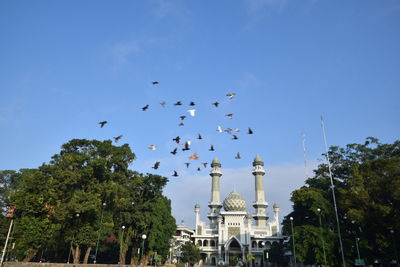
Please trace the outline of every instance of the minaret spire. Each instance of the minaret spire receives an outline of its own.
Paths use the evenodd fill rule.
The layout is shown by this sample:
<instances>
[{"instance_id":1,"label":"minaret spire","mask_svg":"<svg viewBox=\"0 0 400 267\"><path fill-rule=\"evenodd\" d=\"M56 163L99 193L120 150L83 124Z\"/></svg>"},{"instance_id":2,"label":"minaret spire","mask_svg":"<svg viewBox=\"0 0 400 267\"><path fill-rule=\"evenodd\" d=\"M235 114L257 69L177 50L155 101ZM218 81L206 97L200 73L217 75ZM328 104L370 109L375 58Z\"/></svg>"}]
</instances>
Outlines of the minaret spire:
<instances>
[{"instance_id":1,"label":"minaret spire","mask_svg":"<svg viewBox=\"0 0 400 267\"><path fill-rule=\"evenodd\" d=\"M221 164L218 158L214 158L211 164L212 170L210 171L210 175L212 178L211 199L209 203L210 212L208 216L210 220L210 226L212 227L217 224L217 218L219 214L220 210L222 206L220 199L220 178L222 175L221 168Z\"/></svg>"},{"instance_id":2,"label":"minaret spire","mask_svg":"<svg viewBox=\"0 0 400 267\"><path fill-rule=\"evenodd\" d=\"M255 201L253 205L255 209L256 213L254 216L255 222L256 220L256 225L260 227L265 227L266 225L266 221L268 218L266 211L268 204L265 200L265 195L263 183L263 177L265 174L264 163L259 155L257 155L253 162L254 169L253 169L252 173L255 177Z\"/></svg>"}]
</instances>

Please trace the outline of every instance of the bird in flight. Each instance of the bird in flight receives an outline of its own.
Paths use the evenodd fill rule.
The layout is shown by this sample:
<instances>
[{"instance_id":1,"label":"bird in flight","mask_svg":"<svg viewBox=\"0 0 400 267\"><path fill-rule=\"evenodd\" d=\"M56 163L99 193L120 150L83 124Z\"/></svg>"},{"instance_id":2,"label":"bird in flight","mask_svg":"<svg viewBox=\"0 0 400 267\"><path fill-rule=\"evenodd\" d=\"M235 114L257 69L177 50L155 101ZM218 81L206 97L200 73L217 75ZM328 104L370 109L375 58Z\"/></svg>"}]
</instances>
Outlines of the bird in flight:
<instances>
[{"instance_id":1,"label":"bird in flight","mask_svg":"<svg viewBox=\"0 0 400 267\"><path fill-rule=\"evenodd\" d=\"M197 171L201 171L200 165L198 168L197 166Z\"/></svg>"},{"instance_id":2,"label":"bird in flight","mask_svg":"<svg viewBox=\"0 0 400 267\"><path fill-rule=\"evenodd\" d=\"M122 137L124 135L120 135L116 137L113 137L115 142L117 143Z\"/></svg>"},{"instance_id":3,"label":"bird in flight","mask_svg":"<svg viewBox=\"0 0 400 267\"><path fill-rule=\"evenodd\" d=\"M159 84L159 82L157 81L153 81L152 84L155 85Z\"/></svg>"},{"instance_id":4,"label":"bird in flight","mask_svg":"<svg viewBox=\"0 0 400 267\"><path fill-rule=\"evenodd\" d=\"M190 147L189 147L191 143L190 141L186 141L183 149L181 150L184 151L190 150Z\"/></svg>"},{"instance_id":5,"label":"bird in flight","mask_svg":"<svg viewBox=\"0 0 400 267\"><path fill-rule=\"evenodd\" d=\"M230 100L236 96L236 93L230 93L226 94L226 95Z\"/></svg>"},{"instance_id":6,"label":"bird in flight","mask_svg":"<svg viewBox=\"0 0 400 267\"><path fill-rule=\"evenodd\" d=\"M248 134L253 134L253 132L251 128L248 128Z\"/></svg>"},{"instance_id":7,"label":"bird in flight","mask_svg":"<svg viewBox=\"0 0 400 267\"><path fill-rule=\"evenodd\" d=\"M212 144L209 150L210 151L215 151L214 146Z\"/></svg>"},{"instance_id":8,"label":"bird in flight","mask_svg":"<svg viewBox=\"0 0 400 267\"><path fill-rule=\"evenodd\" d=\"M241 158L239 151L235 157L235 159L241 159Z\"/></svg>"},{"instance_id":9,"label":"bird in flight","mask_svg":"<svg viewBox=\"0 0 400 267\"><path fill-rule=\"evenodd\" d=\"M232 132L232 129L230 128L226 128L228 129L223 130L229 134L233 133Z\"/></svg>"},{"instance_id":10,"label":"bird in flight","mask_svg":"<svg viewBox=\"0 0 400 267\"><path fill-rule=\"evenodd\" d=\"M185 162L186 167L189 168L190 162Z\"/></svg>"},{"instance_id":11,"label":"bird in flight","mask_svg":"<svg viewBox=\"0 0 400 267\"><path fill-rule=\"evenodd\" d=\"M189 112L189 113L193 118L195 115L196 110L194 109L190 109L192 110L187 110L187 112Z\"/></svg>"},{"instance_id":12,"label":"bird in flight","mask_svg":"<svg viewBox=\"0 0 400 267\"><path fill-rule=\"evenodd\" d=\"M216 107L218 107L219 103L220 102L215 102L211 104L214 105Z\"/></svg>"},{"instance_id":13,"label":"bird in flight","mask_svg":"<svg viewBox=\"0 0 400 267\"><path fill-rule=\"evenodd\" d=\"M142 111L146 111L149 107L148 103L146 106L142 107Z\"/></svg>"},{"instance_id":14,"label":"bird in flight","mask_svg":"<svg viewBox=\"0 0 400 267\"><path fill-rule=\"evenodd\" d=\"M237 128L234 128L235 133L236 132L240 132L241 131Z\"/></svg>"},{"instance_id":15,"label":"bird in flight","mask_svg":"<svg viewBox=\"0 0 400 267\"><path fill-rule=\"evenodd\" d=\"M177 172L174 170L174 174L173 172L172 176L177 177L179 176Z\"/></svg>"},{"instance_id":16,"label":"bird in flight","mask_svg":"<svg viewBox=\"0 0 400 267\"><path fill-rule=\"evenodd\" d=\"M175 141L178 145L180 141L180 137L178 135L177 137L172 139L174 141Z\"/></svg>"},{"instance_id":17,"label":"bird in flight","mask_svg":"<svg viewBox=\"0 0 400 267\"><path fill-rule=\"evenodd\" d=\"M201 135L199 133L197 139L201 140L202 139L203 139Z\"/></svg>"},{"instance_id":18,"label":"bird in flight","mask_svg":"<svg viewBox=\"0 0 400 267\"><path fill-rule=\"evenodd\" d=\"M230 119L234 118L233 117L233 114L231 113L225 115Z\"/></svg>"},{"instance_id":19,"label":"bird in flight","mask_svg":"<svg viewBox=\"0 0 400 267\"><path fill-rule=\"evenodd\" d=\"M238 140L238 137L237 136L233 134L232 137L233 140Z\"/></svg>"},{"instance_id":20,"label":"bird in flight","mask_svg":"<svg viewBox=\"0 0 400 267\"><path fill-rule=\"evenodd\" d=\"M159 103L161 104L160 105L163 107L165 107L166 103L167 102L163 101Z\"/></svg>"},{"instance_id":21,"label":"bird in flight","mask_svg":"<svg viewBox=\"0 0 400 267\"><path fill-rule=\"evenodd\" d=\"M222 127L221 126L217 126L217 131L220 133L222 133Z\"/></svg>"},{"instance_id":22,"label":"bird in flight","mask_svg":"<svg viewBox=\"0 0 400 267\"><path fill-rule=\"evenodd\" d=\"M208 163L207 162L203 162L205 163L202 163L204 167L205 168L206 168Z\"/></svg>"},{"instance_id":23,"label":"bird in flight","mask_svg":"<svg viewBox=\"0 0 400 267\"><path fill-rule=\"evenodd\" d=\"M102 121L100 122L99 123L101 128L103 128L106 123L107 125L108 121Z\"/></svg>"},{"instance_id":24,"label":"bird in flight","mask_svg":"<svg viewBox=\"0 0 400 267\"><path fill-rule=\"evenodd\" d=\"M177 148L174 149L174 150L170 152L171 154L175 155L177 152Z\"/></svg>"},{"instance_id":25,"label":"bird in flight","mask_svg":"<svg viewBox=\"0 0 400 267\"><path fill-rule=\"evenodd\" d=\"M183 120L187 117L184 115L183 115L179 117L181 118L179 119Z\"/></svg>"},{"instance_id":26,"label":"bird in flight","mask_svg":"<svg viewBox=\"0 0 400 267\"><path fill-rule=\"evenodd\" d=\"M189 105L190 106L195 106L195 102L191 101Z\"/></svg>"},{"instance_id":27,"label":"bird in flight","mask_svg":"<svg viewBox=\"0 0 400 267\"><path fill-rule=\"evenodd\" d=\"M154 169L158 169L159 165L160 167L160 162L157 161L152 168Z\"/></svg>"},{"instance_id":28,"label":"bird in flight","mask_svg":"<svg viewBox=\"0 0 400 267\"><path fill-rule=\"evenodd\" d=\"M198 156L196 152L195 152L190 156L188 157L189 159L194 160L198 160Z\"/></svg>"},{"instance_id":29,"label":"bird in flight","mask_svg":"<svg viewBox=\"0 0 400 267\"><path fill-rule=\"evenodd\" d=\"M178 106L182 105L181 101L178 101L173 105Z\"/></svg>"},{"instance_id":30,"label":"bird in flight","mask_svg":"<svg viewBox=\"0 0 400 267\"><path fill-rule=\"evenodd\" d=\"M150 150L156 150L156 145L153 144L148 147Z\"/></svg>"},{"instance_id":31,"label":"bird in flight","mask_svg":"<svg viewBox=\"0 0 400 267\"><path fill-rule=\"evenodd\" d=\"M177 125L179 126L184 126L184 123L182 122Z\"/></svg>"}]
</instances>

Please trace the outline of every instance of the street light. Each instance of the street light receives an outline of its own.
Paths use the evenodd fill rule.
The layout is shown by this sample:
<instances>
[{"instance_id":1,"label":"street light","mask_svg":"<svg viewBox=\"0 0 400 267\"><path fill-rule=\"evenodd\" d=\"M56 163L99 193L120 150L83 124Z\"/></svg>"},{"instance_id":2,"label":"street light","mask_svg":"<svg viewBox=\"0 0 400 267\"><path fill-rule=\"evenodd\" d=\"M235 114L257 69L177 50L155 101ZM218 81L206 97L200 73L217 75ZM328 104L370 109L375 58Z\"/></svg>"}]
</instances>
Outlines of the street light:
<instances>
[{"instance_id":1,"label":"street light","mask_svg":"<svg viewBox=\"0 0 400 267\"><path fill-rule=\"evenodd\" d=\"M320 230L320 234L322 243L323 253L324 259L324 263L325 267L327 265L326 261L326 257L324 241L322 229L321 213L321 209L319 208L317 208L318 215L319 219Z\"/></svg>"},{"instance_id":2,"label":"street light","mask_svg":"<svg viewBox=\"0 0 400 267\"><path fill-rule=\"evenodd\" d=\"M294 238L293 223L293 217L290 217L291 227L292 237L293 245L293 249L294 261L296 267L297 265L296 259L295 248L295 242Z\"/></svg>"},{"instance_id":3,"label":"street light","mask_svg":"<svg viewBox=\"0 0 400 267\"><path fill-rule=\"evenodd\" d=\"M142 244L141 259L143 258L144 250L144 244L145 240L147 237L147 235L145 234L142 235L142 241L143 239Z\"/></svg>"},{"instance_id":4,"label":"street light","mask_svg":"<svg viewBox=\"0 0 400 267\"><path fill-rule=\"evenodd\" d=\"M100 237L102 229L103 212L106 205L105 201L104 203L102 203L103 208L102 209L101 214L100 227L97 240L95 254L94 260L94 264L96 264L98 249Z\"/></svg>"},{"instance_id":5,"label":"street light","mask_svg":"<svg viewBox=\"0 0 400 267\"><path fill-rule=\"evenodd\" d=\"M390 232L392 236L393 246L395 254L396 259L396 263L397 267L399 263L399 259L398 257L396 244L395 240L395 236L394 235L395 231L392 229L391 228Z\"/></svg>"}]
</instances>

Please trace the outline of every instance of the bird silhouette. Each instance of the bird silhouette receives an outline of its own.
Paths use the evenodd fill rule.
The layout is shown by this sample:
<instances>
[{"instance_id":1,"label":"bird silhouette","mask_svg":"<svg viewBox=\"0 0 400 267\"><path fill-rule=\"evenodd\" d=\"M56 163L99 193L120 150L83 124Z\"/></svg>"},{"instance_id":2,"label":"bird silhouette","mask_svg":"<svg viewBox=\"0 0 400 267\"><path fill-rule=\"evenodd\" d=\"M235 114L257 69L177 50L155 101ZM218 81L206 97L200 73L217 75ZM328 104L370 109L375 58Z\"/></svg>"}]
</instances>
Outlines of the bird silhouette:
<instances>
[{"instance_id":1,"label":"bird silhouette","mask_svg":"<svg viewBox=\"0 0 400 267\"><path fill-rule=\"evenodd\" d=\"M169 152L174 155L177 154L177 148L174 148L173 151Z\"/></svg>"},{"instance_id":2,"label":"bird silhouette","mask_svg":"<svg viewBox=\"0 0 400 267\"><path fill-rule=\"evenodd\" d=\"M199 167L197 167L197 171L201 171L201 168Z\"/></svg>"},{"instance_id":3,"label":"bird silhouette","mask_svg":"<svg viewBox=\"0 0 400 267\"><path fill-rule=\"evenodd\" d=\"M189 105L190 106L195 106L195 102L191 101Z\"/></svg>"},{"instance_id":4,"label":"bird silhouette","mask_svg":"<svg viewBox=\"0 0 400 267\"><path fill-rule=\"evenodd\" d=\"M182 122L177 125L179 126L184 126L184 123Z\"/></svg>"},{"instance_id":5,"label":"bird silhouette","mask_svg":"<svg viewBox=\"0 0 400 267\"><path fill-rule=\"evenodd\" d=\"M229 134L233 133L232 132L232 129L230 128L226 128L228 129L223 130Z\"/></svg>"},{"instance_id":6,"label":"bird silhouette","mask_svg":"<svg viewBox=\"0 0 400 267\"><path fill-rule=\"evenodd\" d=\"M189 113L193 118L195 115L196 110L194 109L190 109L192 110L187 110L187 112L189 112Z\"/></svg>"},{"instance_id":7,"label":"bird silhouette","mask_svg":"<svg viewBox=\"0 0 400 267\"><path fill-rule=\"evenodd\" d=\"M153 144L148 147L150 150L156 150L156 145Z\"/></svg>"},{"instance_id":8,"label":"bird silhouette","mask_svg":"<svg viewBox=\"0 0 400 267\"><path fill-rule=\"evenodd\" d=\"M199 133L197 139L201 140L202 139L203 139L201 135Z\"/></svg>"},{"instance_id":9,"label":"bird silhouette","mask_svg":"<svg viewBox=\"0 0 400 267\"><path fill-rule=\"evenodd\" d=\"M177 172L177 171L174 170L174 174L173 172L172 176L177 177L179 176Z\"/></svg>"},{"instance_id":10,"label":"bird silhouette","mask_svg":"<svg viewBox=\"0 0 400 267\"><path fill-rule=\"evenodd\" d=\"M157 81L153 81L152 84L155 85L159 84L159 82Z\"/></svg>"},{"instance_id":11,"label":"bird silhouette","mask_svg":"<svg viewBox=\"0 0 400 267\"><path fill-rule=\"evenodd\" d=\"M183 115L179 117L181 118L179 119L183 120L187 117L184 115Z\"/></svg>"},{"instance_id":12,"label":"bird silhouette","mask_svg":"<svg viewBox=\"0 0 400 267\"><path fill-rule=\"evenodd\" d=\"M166 103L167 102L163 101L159 103L161 104L160 105L163 107L165 107Z\"/></svg>"},{"instance_id":13,"label":"bird silhouette","mask_svg":"<svg viewBox=\"0 0 400 267\"><path fill-rule=\"evenodd\" d=\"M158 169L159 165L160 167L160 162L157 161L152 168L154 169Z\"/></svg>"},{"instance_id":14,"label":"bird silhouette","mask_svg":"<svg viewBox=\"0 0 400 267\"><path fill-rule=\"evenodd\" d=\"M185 162L186 167L189 168L190 162Z\"/></svg>"},{"instance_id":15,"label":"bird silhouette","mask_svg":"<svg viewBox=\"0 0 400 267\"><path fill-rule=\"evenodd\" d=\"M189 159L194 160L198 160L198 156L196 152L195 152L190 156L188 157Z\"/></svg>"},{"instance_id":16,"label":"bird silhouette","mask_svg":"<svg viewBox=\"0 0 400 267\"><path fill-rule=\"evenodd\" d=\"M227 116L230 120L231 119L233 118L233 114L231 113L227 114L226 113L226 118Z\"/></svg>"},{"instance_id":17,"label":"bird silhouette","mask_svg":"<svg viewBox=\"0 0 400 267\"><path fill-rule=\"evenodd\" d=\"M180 141L180 137L178 135L177 137L172 139L174 141L175 141L178 145Z\"/></svg>"},{"instance_id":18,"label":"bird silhouette","mask_svg":"<svg viewBox=\"0 0 400 267\"><path fill-rule=\"evenodd\" d=\"M217 126L217 131L220 133L222 133L222 127L221 126Z\"/></svg>"},{"instance_id":19,"label":"bird silhouette","mask_svg":"<svg viewBox=\"0 0 400 267\"><path fill-rule=\"evenodd\" d=\"M248 134L253 134L253 132L251 128L248 128Z\"/></svg>"},{"instance_id":20,"label":"bird silhouette","mask_svg":"<svg viewBox=\"0 0 400 267\"><path fill-rule=\"evenodd\" d=\"M191 143L190 141L186 141L183 149L181 150L184 151L190 150L190 147L189 147Z\"/></svg>"},{"instance_id":21,"label":"bird silhouette","mask_svg":"<svg viewBox=\"0 0 400 267\"><path fill-rule=\"evenodd\" d=\"M237 140L239 138L237 136L233 134L232 137L233 140Z\"/></svg>"},{"instance_id":22,"label":"bird silhouette","mask_svg":"<svg viewBox=\"0 0 400 267\"><path fill-rule=\"evenodd\" d=\"M146 106L142 107L142 111L146 111L149 107L148 103Z\"/></svg>"},{"instance_id":23,"label":"bird silhouette","mask_svg":"<svg viewBox=\"0 0 400 267\"><path fill-rule=\"evenodd\" d=\"M211 145L209 151L215 151L214 147L215 146Z\"/></svg>"},{"instance_id":24,"label":"bird silhouette","mask_svg":"<svg viewBox=\"0 0 400 267\"><path fill-rule=\"evenodd\" d=\"M237 128L234 128L235 133L236 132L240 132L241 131Z\"/></svg>"},{"instance_id":25,"label":"bird silhouette","mask_svg":"<svg viewBox=\"0 0 400 267\"><path fill-rule=\"evenodd\" d=\"M203 162L205 163L202 163L204 167L205 168L206 168L208 163L207 162Z\"/></svg>"},{"instance_id":26,"label":"bird silhouette","mask_svg":"<svg viewBox=\"0 0 400 267\"><path fill-rule=\"evenodd\" d=\"M116 137L113 137L115 142L117 143L122 137L124 135L120 135Z\"/></svg>"},{"instance_id":27,"label":"bird silhouette","mask_svg":"<svg viewBox=\"0 0 400 267\"><path fill-rule=\"evenodd\" d=\"M178 106L182 105L181 101L178 101L173 105Z\"/></svg>"},{"instance_id":28,"label":"bird silhouette","mask_svg":"<svg viewBox=\"0 0 400 267\"><path fill-rule=\"evenodd\" d=\"M219 103L220 102L215 102L211 104L214 105L216 107L218 107Z\"/></svg>"},{"instance_id":29,"label":"bird silhouette","mask_svg":"<svg viewBox=\"0 0 400 267\"><path fill-rule=\"evenodd\" d=\"M241 158L239 151L235 157L235 159L241 159Z\"/></svg>"},{"instance_id":30,"label":"bird silhouette","mask_svg":"<svg viewBox=\"0 0 400 267\"><path fill-rule=\"evenodd\" d=\"M236 93L229 93L225 95L230 99L234 98L236 95Z\"/></svg>"},{"instance_id":31,"label":"bird silhouette","mask_svg":"<svg viewBox=\"0 0 400 267\"><path fill-rule=\"evenodd\" d=\"M100 124L100 127L103 128L106 123L107 125L108 121L102 121L97 124Z\"/></svg>"}]
</instances>

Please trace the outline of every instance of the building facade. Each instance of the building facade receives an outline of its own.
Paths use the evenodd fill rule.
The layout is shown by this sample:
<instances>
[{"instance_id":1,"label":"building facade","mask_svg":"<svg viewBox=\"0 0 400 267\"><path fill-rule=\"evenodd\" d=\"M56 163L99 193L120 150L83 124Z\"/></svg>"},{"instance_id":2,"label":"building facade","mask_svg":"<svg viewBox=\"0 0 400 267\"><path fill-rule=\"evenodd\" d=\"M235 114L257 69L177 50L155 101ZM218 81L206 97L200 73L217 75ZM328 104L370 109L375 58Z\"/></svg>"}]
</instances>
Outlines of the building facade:
<instances>
[{"instance_id":1,"label":"building facade","mask_svg":"<svg viewBox=\"0 0 400 267\"><path fill-rule=\"evenodd\" d=\"M201 250L202 259L203 265L209 265L213 266L220 265L242 265L251 253L255 258L249 263L254 267L263 266L267 256L266 252L271 247L274 242L282 242L284 238L281 234L279 220L279 205L273 204L273 217L270 221L267 211L268 203L265 198L263 179L265 174L264 163L258 155L254 160L252 173L255 179L255 200L253 203L254 213L250 213L246 211L246 200L234 189L221 203L220 196L220 181L222 174L220 161L216 158L212 161L210 175L212 180L211 189L211 200L209 203L208 224L200 219L200 205L196 204L194 209L195 213L195 227L192 239Z\"/></svg>"}]
</instances>

